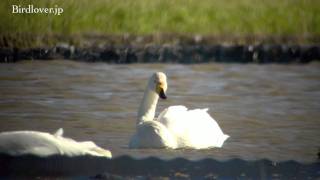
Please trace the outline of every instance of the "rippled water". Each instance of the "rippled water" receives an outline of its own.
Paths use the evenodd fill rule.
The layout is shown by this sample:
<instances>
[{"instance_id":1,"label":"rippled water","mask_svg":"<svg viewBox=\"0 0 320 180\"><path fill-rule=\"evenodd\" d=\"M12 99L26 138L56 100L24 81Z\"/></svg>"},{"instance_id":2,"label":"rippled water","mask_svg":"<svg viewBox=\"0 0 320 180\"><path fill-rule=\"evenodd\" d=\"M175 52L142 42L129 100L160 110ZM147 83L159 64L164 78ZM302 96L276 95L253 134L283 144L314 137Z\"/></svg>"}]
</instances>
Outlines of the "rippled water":
<instances>
[{"instance_id":1,"label":"rippled water","mask_svg":"<svg viewBox=\"0 0 320 180\"><path fill-rule=\"evenodd\" d=\"M114 156L127 155L138 157L156 156L164 159L178 157L183 157L190 159L213 158L223 160L237 157L247 160L266 158L276 161L293 160L304 162L311 162L316 160L320 145L320 64L316 63L305 65L206 64L196 65L152 64L118 65L111 65L100 63L93 63L89 64L70 61L55 60L43 62L39 61L25 62L13 64L1 64L0 69L0 131L17 130L34 130L54 132L58 127L63 127L67 136L79 140L92 140L102 147L110 149ZM220 149L196 150L162 150L152 149L132 150L127 147L130 137L135 132L136 112L143 95L147 79L154 71L163 71L167 73L169 81L168 99L159 101L157 113L168 106L181 104L191 108L210 108L210 113L220 125L224 132L231 136Z\"/></svg>"}]
</instances>

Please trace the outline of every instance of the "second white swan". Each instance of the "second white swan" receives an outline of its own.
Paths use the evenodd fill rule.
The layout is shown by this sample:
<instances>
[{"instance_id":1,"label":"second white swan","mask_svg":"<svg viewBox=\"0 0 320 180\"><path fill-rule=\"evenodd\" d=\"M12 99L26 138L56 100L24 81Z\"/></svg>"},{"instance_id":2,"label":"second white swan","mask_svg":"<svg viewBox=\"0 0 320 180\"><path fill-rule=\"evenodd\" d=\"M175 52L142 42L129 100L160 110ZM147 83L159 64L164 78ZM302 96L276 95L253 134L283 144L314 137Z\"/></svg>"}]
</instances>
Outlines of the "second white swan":
<instances>
[{"instance_id":1,"label":"second white swan","mask_svg":"<svg viewBox=\"0 0 320 180\"><path fill-rule=\"evenodd\" d=\"M71 157L88 155L89 156L97 156L102 157L111 158L112 156L111 152L98 146L92 141L87 141L79 142L69 138L63 136L63 130L61 127L56 133L52 134L46 132L32 131L18 131L0 132L0 153L2 153L14 156L27 155L32 155L40 157L45 157L54 155L67 156Z\"/></svg>"},{"instance_id":2,"label":"second white swan","mask_svg":"<svg viewBox=\"0 0 320 180\"><path fill-rule=\"evenodd\" d=\"M155 119L155 113L157 104L159 97L166 100L167 80L166 75L160 71L152 75L148 82L146 90L145 90L143 99L138 112L137 124L136 131L130 141L129 146L131 148L187 148L200 149L216 147L222 147L223 143L229 136L223 133L216 121L207 113L207 109L199 109L189 110L184 106L171 106L161 112L157 119Z\"/></svg>"}]
</instances>

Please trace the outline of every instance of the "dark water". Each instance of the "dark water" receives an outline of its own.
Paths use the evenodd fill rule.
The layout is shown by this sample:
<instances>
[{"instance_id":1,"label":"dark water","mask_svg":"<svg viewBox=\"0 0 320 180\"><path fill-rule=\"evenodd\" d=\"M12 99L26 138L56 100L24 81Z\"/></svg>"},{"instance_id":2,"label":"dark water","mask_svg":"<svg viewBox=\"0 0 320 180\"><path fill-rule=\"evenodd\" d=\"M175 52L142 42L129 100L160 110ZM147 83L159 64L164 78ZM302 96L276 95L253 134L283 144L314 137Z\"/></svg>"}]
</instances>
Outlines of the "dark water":
<instances>
[{"instance_id":1,"label":"dark water","mask_svg":"<svg viewBox=\"0 0 320 180\"><path fill-rule=\"evenodd\" d=\"M110 159L84 156L76 157L71 157L53 156L42 158L27 155L16 157L0 154L0 160L1 166L0 177L9 179L13 177L23 179L50 179L59 177L77 179L116 179L120 180L125 179L155 179L159 180L176 179L217 179L221 180L240 179L294 179L319 179L320 175L320 162L317 163L303 164L293 161L289 161L277 163L268 160L248 161L237 159L233 159L221 162L213 159L205 159L194 161L190 161L183 158L177 158L169 160L163 160L154 157L144 158L138 160L128 156L121 156Z\"/></svg>"},{"instance_id":2,"label":"dark water","mask_svg":"<svg viewBox=\"0 0 320 180\"><path fill-rule=\"evenodd\" d=\"M79 140L91 140L103 147L111 150L114 156L128 155L138 158L154 156L164 159L182 157L191 160L210 158L221 160L227 160L233 158L240 158L246 160L255 160L265 158L275 161L293 160L304 163L316 162L320 144L320 63L315 63L303 65L205 64L198 65L148 64L124 65L111 65L99 63L90 64L59 60L42 62L38 61L10 64L0 64L0 131L21 130L35 130L52 132L63 126L66 136ZM231 136L220 149L198 150L158 150L154 149L132 150L127 147L130 137L135 132L136 112L142 98L147 79L154 71L163 71L167 73L169 82L168 99L160 101L158 105L158 112L170 105L185 105L190 108L210 108L210 113L217 121L225 133Z\"/></svg>"}]
</instances>

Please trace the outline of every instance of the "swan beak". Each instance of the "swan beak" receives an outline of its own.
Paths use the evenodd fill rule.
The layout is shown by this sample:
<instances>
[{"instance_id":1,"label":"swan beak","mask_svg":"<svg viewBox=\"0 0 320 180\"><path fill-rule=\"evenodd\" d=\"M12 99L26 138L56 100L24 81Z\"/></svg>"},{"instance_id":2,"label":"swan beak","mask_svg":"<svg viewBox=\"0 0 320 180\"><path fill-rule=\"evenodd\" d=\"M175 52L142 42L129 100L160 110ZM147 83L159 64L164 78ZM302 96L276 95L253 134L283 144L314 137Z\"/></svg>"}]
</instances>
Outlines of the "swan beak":
<instances>
[{"instance_id":1,"label":"swan beak","mask_svg":"<svg viewBox=\"0 0 320 180\"><path fill-rule=\"evenodd\" d=\"M159 93L160 98L163 99L167 99L167 97L163 89L161 89Z\"/></svg>"}]
</instances>

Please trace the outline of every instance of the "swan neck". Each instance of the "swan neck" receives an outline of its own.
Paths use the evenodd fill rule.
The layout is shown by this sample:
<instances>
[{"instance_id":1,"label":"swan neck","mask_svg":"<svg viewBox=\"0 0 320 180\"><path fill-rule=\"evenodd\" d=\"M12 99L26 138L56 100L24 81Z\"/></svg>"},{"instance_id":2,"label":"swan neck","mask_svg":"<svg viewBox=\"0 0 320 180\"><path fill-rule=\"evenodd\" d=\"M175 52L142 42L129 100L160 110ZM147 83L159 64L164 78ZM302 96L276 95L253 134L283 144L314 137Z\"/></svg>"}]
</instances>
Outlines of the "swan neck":
<instances>
[{"instance_id":1,"label":"swan neck","mask_svg":"<svg viewBox=\"0 0 320 180\"><path fill-rule=\"evenodd\" d=\"M149 89L149 86L148 86L145 91L144 96L139 109L138 113L138 117L137 124L143 123L143 122L147 121L151 121L154 119L155 115L156 108L159 97L156 93L156 92Z\"/></svg>"}]
</instances>

